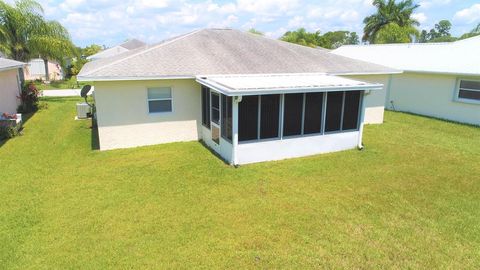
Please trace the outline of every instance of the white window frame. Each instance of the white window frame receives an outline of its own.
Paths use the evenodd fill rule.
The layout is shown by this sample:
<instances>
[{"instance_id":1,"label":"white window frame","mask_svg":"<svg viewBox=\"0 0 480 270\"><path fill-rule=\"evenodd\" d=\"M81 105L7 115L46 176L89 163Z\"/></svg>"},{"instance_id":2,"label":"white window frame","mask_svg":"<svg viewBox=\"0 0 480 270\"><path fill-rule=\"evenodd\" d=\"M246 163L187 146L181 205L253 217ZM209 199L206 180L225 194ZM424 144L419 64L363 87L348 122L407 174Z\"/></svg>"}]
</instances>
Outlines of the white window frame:
<instances>
[{"instance_id":1,"label":"white window frame","mask_svg":"<svg viewBox=\"0 0 480 270\"><path fill-rule=\"evenodd\" d=\"M154 115L157 114L169 114L174 112L174 106L173 102L174 92L173 87L169 86L156 86L154 87L147 87L146 90L147 110L149 115L150 114ZM163 101L165 100L169 100L171 103L171 109L170 111L158 112L150 112L150 107L149 105L150 101ZM152 89L157 89L159 88L168 88L170 89L171 97L169 98L163 98L153 99L149 99L148 95L148 91Z\"/></svg>"},{"instance_id":2,"label":"white window frame","mask_svg":"<svg viewBox=\"0 0 480 270\"><path fill-rule=\"evenodd\" d=\"M480 82L480 79L476 78L475 79L471 78L458 78L456 82L455 89L454 93L455 93L454 97L454 101L463 103L474 104L480 105L480 100L471 99L461 98L459 97L460 91L460 90L464 90L480 92L480 90L474 89L468 89L460 88L460 85L462 81L469 81Z\"/></svg>"}]
</instances>

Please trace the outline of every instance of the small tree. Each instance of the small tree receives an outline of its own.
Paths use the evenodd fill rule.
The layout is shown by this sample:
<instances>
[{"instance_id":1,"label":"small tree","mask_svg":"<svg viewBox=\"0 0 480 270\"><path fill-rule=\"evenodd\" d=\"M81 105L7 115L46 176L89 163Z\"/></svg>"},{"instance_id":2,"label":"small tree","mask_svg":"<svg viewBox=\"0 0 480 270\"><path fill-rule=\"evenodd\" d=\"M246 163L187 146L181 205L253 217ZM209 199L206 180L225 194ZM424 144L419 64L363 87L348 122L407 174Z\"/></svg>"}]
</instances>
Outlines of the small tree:
<instances>
[{"instance_id":1,"label":"small tree","mask_svg":"<svg viewBox=\"0 0 480 270\"><path fill-rule=\"evenodd\" d=\"M256 35L264 36L264 33L255 29L256 28L252 28L248 30L248 32Z\"/></svg>"}]
</instances>

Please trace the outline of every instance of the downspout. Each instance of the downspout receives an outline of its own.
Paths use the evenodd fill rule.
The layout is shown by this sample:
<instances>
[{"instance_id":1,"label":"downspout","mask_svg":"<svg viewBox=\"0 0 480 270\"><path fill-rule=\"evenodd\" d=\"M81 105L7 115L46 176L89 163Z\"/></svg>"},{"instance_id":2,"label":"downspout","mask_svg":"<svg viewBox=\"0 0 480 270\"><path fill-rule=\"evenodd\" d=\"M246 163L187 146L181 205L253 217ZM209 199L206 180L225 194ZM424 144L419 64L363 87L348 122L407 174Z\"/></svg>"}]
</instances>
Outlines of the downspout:
<instances>
[{"instance_id":1,"label":"downspout","mask_svg":"<svg viewBox=\"0 0 480 270\"><path fill-rule=\"evenodd\" d=\"M393 103L393 101L391 99L391 89L392 79L393 75L391 74L390 74L388 79L388 83L386 91L386 93L385 108L388 108L391 104L391 109L395 110Z\"/></svg>"},{"instance_id":2,"label":"downspout","mask_svg":"<svg viewBox=\"0 0 480 270\"><path fill-rule=\"evenodd\" d=\"M238 166L238 158L237 154L238 142L238 108L239 104L242 100L242 96L234 96L232 99L233 106L232 107L232 152L231 165L236 166Z\"/></svg>"},{"instance_id":3,"label":"downspout","mask_svg":"<svg viewBox=\"0 0 480 270\"><path fill-rule=\"evenodd\" d=\"M364 147L362 142L363 138L364 123L365 111L365 101L364 103L365 97L365 91L362 91L361 98L361 105L360 116L360 120L359 133L357 146L359 150L363 150Z\"/></svg>"}]
</instances>

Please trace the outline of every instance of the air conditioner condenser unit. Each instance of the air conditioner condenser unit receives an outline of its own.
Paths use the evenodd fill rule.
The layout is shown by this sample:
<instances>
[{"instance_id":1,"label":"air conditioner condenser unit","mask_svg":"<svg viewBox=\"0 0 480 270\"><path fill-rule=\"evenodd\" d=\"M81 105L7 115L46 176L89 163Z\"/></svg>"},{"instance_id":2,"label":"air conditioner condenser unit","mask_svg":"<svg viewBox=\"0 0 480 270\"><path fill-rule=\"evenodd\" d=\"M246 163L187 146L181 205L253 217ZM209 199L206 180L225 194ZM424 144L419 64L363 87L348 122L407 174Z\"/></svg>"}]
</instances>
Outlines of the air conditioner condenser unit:
<instances>
[{"instance_id":1,"label":"air conditioner condenser unit","mask_svg":"<svg viewBox=\"0 0 480 270\"><path fill-rule=\"evenodd\" d=\"M76 107L77 109L77 118L80 119L85 119L89 117L91 113L91 108L88 104L84 102L85 103L77 103Z\"/></svg>"}]
</instances>

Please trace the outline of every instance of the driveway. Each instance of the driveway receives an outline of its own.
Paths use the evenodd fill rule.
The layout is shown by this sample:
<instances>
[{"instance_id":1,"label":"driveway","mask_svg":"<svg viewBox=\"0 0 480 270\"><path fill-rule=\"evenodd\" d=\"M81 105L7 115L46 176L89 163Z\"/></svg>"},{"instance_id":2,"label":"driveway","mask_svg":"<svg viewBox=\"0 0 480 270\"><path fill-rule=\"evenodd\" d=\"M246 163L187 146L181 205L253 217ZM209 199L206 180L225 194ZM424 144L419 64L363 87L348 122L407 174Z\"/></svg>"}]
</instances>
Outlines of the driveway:
<instances>
[{"instance_id":1,"label":"driveway","mask_svg":"<svg viewBox=\"0 0 480 270\"><path fill-rule=\"evenodd\" d=\"M80 89L60 89L58 90L43 90L42 92L43 96L48 97L70 97L75 96L80 97ZM89 95L91 95L92 91L90 91Z\"/></svg>"}]
</instances>

